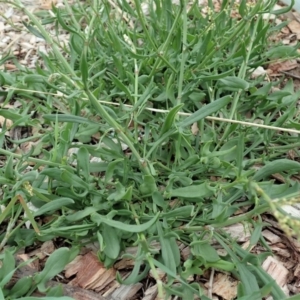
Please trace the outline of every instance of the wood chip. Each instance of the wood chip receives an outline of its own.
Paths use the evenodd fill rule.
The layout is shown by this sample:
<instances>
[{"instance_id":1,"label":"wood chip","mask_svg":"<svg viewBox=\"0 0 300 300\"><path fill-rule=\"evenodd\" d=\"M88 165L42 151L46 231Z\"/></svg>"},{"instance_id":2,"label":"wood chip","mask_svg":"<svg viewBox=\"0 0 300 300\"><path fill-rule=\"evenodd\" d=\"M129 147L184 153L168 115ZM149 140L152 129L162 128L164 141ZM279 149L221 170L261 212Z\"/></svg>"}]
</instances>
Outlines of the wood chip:
<instances>
[{"instance_id":1,"label":"wood chip","mask_svg":"<svg viewBox=\"0 0 300 300\"><path fill-rule=\"evenodd\" d=\"M251 234L249 230L243 224L239 223L229 226L223 228L227 233L231 235L232 238L237 240L239 242L245 242L250 238Z\"/></svg>"},{"instance_id":2,"label":"wood chip","mask_svg":"<svg viewBox=\"0 0 300 300\"><path fill-rule=\"evenodd\" d=\"M285 268L281 262L270 256L263 262L262 267L276 282L280 287L286 286L287 282L288 270Z\"/></svg>"},{"instance_id":3,"label":"wood chip","mask_svg":"<svg viewBox=\"0 0 300 300\"><path fill-rule=\"evenodd\" d=\"M237 295L237 289L238 281L230 276L226 275L228 274L219 273L215 276L213 283L213 287L212 292L226 300L228 300L235 299ZM208 283L204 284L207 288L208 284Z\"/></svg>"},{"instance_id":4,"label":"wood chip","mask_svg":"<svg viewBox=\"0 0 300 300\"><path fill-rule=\"evenodd\" d=\"M272 244L278 243L282 241L280 237L277 235L266 229L267 230L262 231L262 234L264 237L266 239Z\"/></svg>"}]
</instances>

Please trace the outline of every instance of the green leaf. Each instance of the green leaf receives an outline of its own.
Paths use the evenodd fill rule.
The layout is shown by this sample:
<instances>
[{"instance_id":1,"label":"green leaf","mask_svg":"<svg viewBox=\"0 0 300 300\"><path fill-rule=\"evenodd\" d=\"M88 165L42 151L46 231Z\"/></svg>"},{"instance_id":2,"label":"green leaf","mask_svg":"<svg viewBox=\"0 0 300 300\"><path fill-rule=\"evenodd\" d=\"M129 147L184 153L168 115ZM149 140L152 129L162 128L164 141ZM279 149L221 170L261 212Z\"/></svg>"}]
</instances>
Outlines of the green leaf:
<instances>
[{"instance_id":1,"label":"green leaf","mask_svg":"<svg viewBox=\"0 0 300 300\"><path fill-rule=\"evenodd\" d=\"M206 241L195 241L197 242L193 242L190 244L192 253L197 257L201 257L207 262L216 262L220 260L220 258L216 250Z\"/></svg>"},{"instance_id":2,"label":"green leaf","mask_svg":"<svg viewBox=\"0 0 300 300\"><path fill-rule=\"evenodd\" d=\"M111 194L107 197L107 200L112 201L118 201L123 199L126 200L131 200L132 194L132 189L131 185L126 191L125 188L120 182L117 182L116 185L116 191Z\"/></svg>"},{"instance_id":3,"label":"green leaf","mask_svg":"<svg viewBox=\"0 0 300 300\"><path fill-rule=\"evenodd\" d=\"M176 106L171 110L170 110L166 118L165 119L164 123L161 130L159 134L159 138L160 137L169 130L172 126L176 117L178 112L180 111L184 104L180 104Z\"/></svg>"},{"instance_id":4,"label":"green leaf","mask_svg":"<svg viewBox=\"0 0 300 300\"><path fill-rule=\"evenodd\" d=\"M105 174L105 183L108 183L112 178L116 168L116 166L121 162L125 160L122 158L118 158L120 159L116 159L113 161L108 163L108 164Z\"/></svg>"},{"instance_id":5,"label":"green leaf","mask_svg":"<svg viewBox=\"0 0 300 300\"><path fill-rule=\"evenodd\" d=\"M300 163L296 161L294 161L287 159L278 159L278 160L268 163L258 171L256 173L253 177L253 181L254 180L258 181L266 178L273 174L281 172L298 171L300 170Z\"/></svg>"},{"instance_id":6,"label":"green leaf","mask_svg":"<svg viewBox=\"0 0 300 300\"><path fill-rule=\"evenodd\" d=\"M250 295L254 292L255 292L259 291L259 287L257 281L255 277L248 269L246 265L239 263L237 263L237 267L240 277L245 295ZM255 300L259 300L257 299L252 299Z\"/></svg>"},{"instance_id":7,"label":"green leaf","mask_svg":"<svg viewBox=\"0 0 300 300\"><path fill-rule=\"evenodd\" d=\"M42 117L46 120L54 122L58 121L59 122L66 122L83 124L86 123L98 125L94 122L82 117L74 115L62 114L46 114ZM0 114L1 116L1 112L0 110Z\"/></svg>"},{"instance_id":8,"label":"green leaf","mask_svg":"<svg viewBox=\"0 0 300 300\"><path fill-rule=\"evenodd\" d=\"M40 38L45 40L45 38L41 33L41 32L36 29L36 28L32 26L27 24L26 22L22 22L23 24L31 33L39 38Z\"/></svg>"},{"instance_id":9,"label":"green leaf","mask_svg":"<svg viewBox=\"0 0 300 300\"><path fill-rule=\"evenodd\" d=\"M185 206L176 208L169 211L161 214L161 216L167 218L167 219L172 218L190 218L193 216L194 212L194 206L192 205L187 205Z\"/></svg>"},{"instance_id":10,"label":"green leaf","mask_svg":"<svg viewBox=\"0 0 300 300\"><path fill-rule=\"evenodd\" d=\"M210 187L208 183L201 183L203 184L183 187L171 190L169 194L173 197L177 197L194 199L198 199L198 201L202 201L204 197L209 197L213 195L216 188Z\"/></svg>"},{"instance_id":11,"label":"green leaf","mask_svg":"<svg viewBox=\"0 0 300 300\"><path fill-rule=\"evenodd\" d=\"M212 102L205 106L204 106L190 116L185 119L179 123L179 126L183 128L201 120L208 116L209 116L218 111L225 106L231 101L232 101L232 97L230 96L225 96L221 98Z\"/></svg>"},{"instance_id":12,"label":"green leaf","mask_svg":"<svg viewBox=\"0 0 300 300\"><path fill-rule=\"evenodd\" d=\"M161 252L164 265L170 270L174 273L176 273L176 269L177 262L175 261L175 257L174 257L170 241L171 239L164 236L160 222L157 222L156 227L157 225L157 230L160 243L161 247ZM179 247L176 244L177 248Z\"/></svg>"},{"instance_id":13,"label":"green leaf","mask_svg":"<svg viewBox=\"0 0 300 300\"><path fill-rule=\"evenodd\" d=\"M47 260L44 269L39 273L34 276L34 279L40 292L44 292L47 290L46 287L46 283L51 279L62 271L63 271L64 267L70 262L73 254L71 250L68 248L64 247L58 249L51 254Z\"/></svg>"},{"instance_id":14,"label":"green leaf","mask_svg":"<svg viewBox=\"0 0 300 300\"><path fill-rule=\"evenodd\" d=\"M80 147L77 153L77 168L82 171L83 175L83 177L87 180L89 179L90 173L90 168L89 170L90 162L90 156L88 151L86 147Z\"/></svg>"},{"instance_id":15,"label":"green leaf","mask_svg":"<svg viewBox=\"0 0 300 300\"><path fill-rule=\"evenodd\" d=\"M66 220L68 220L70 222L75 222L83 219L88 216L94 212L95 212L98 210L94 207L86 207L82 210L80 210L76 212L71 215L69 215L65 216Z\"/></svg>"},{"instance_id":16,"label":"green leaf","mask_svg":"<svg viewBox=\"0 0 300 300\"><path fill-rule=\"evenodd\" d=\"M226 89L227 90L235 91L238 90L247 90L249 87L249 83L246 81L238 77L233 76L229 76L219 80L219 86Z\"/></svg>"},{"instance_id":17,"label":"green leaf","mask_svg":"<svg viewBox=\"0 0 300 300\"><path fill-rule=\"evenodd\" d=\"M159 216L159 212L151 219L147 222L139 225L132 225L109 219L105 216L101 215L97 213L93 213L92 215L91 213L91 220L99 225L102 223L104 223L110 226L121 230L124 231L135 233L143 232L147 230L153 225L154 225L157 220Z\"/></svg>"},{"instance_id":18,"label":"green leaf","mask_svg":"<svg viewBox=\"0 0 300 300\"><path fill-rule=\"evenodd\" d=\"M0 109L0 116L2 116L6 119L12 120L15 123L19 120L23 118L23 116L14 112L11 110Z\"/></svg>"},{"instance_id":19,"label":"green leaf","mask_svg":"<svg viewBox=\"0 0 300 300\"><path fill-rule=\"evenodd\" d=\"M40 208L34 213L34 217L35 217L55 211L63 207L64 206L70 205L75 203L75 201L73 199L69 198L61 198L53 200L51 202L47 203Z\"/></svg>"},{"instance_id":20,"label":"green leaf","mask_svg":"<svg viewBox=\"0 0 300 300\"><path fill-rule=\"evenodd\" d=\"M235 69L231 69L225 72L221 73L220 73L213 75L215 74L210 74L206 76L204 75L199 76L198 79L209 81L212 80L217 80L225 77L231 74L235 71Z\"/></svg>"},{"instance_id":21,"label":"green leaf","mask_svg":"<svg viewBox=\"0 0 300 300\"><path fill-rule=\"evenodd\" d=\"M15 269L15 260L13 255L7 248L4 252L4 256L2 260L2 265L0 269L0 288L2 288L8 283L12 276Z\"/></svg>"},{"instance_id":22,"label":"green leaf","mask_svg":"<svg viewBox=\"0 0 300 300\"><path fill-rule=\"evenodd\" d=\"M221 259L215 262L208 262L204 265L208 268L211 267L216 269L224 271L231 272L236 269L235 265L231 262L229 262Z\"/></svg>"},{"instance_id":23,"label":"green leaf","mask_svg":"<svg viewBox=\"0 0 300 300\"><path fill-rule=\"evenodd\" d=\"M157 190L152 193L152 199L154 203L158 206L164 208L165 210L168 206L167 202L165 201L161 193Z\"/></svg>"},{"instance_id":24,"label":"green leaf","mask_svg":"<svg viewBox=\"0 0 300 300\"><path fill-rule=\"evenodd\" d=\"M15 173L13 167L13 156L9 156L9 158L7 160L5 167L4 176L6 179L13 180L15 177Z\"/></svg>"},{"instance_id":25,"label":"green leaf","mask_svg":"<svg viewBox=\"0 0 300 300\"><path fill-rule=\"evenodd\" d=\"M108 73L108 74L112 80L115 85L122 91L123 91L130 100L132 100L132 96L128 88L115 76L111 73Z\"/></svg>"},{"instance_id":26,"label":"green leaf","mask_svg":"<svg viewBox=\"0 0 300 300\"><path fill-rule=\"evenodd\" d=\"M10 299L15 299L24 295L30 290L33 284L33 278L31 277L21 277L11 289L9 295L12 298Z\"/></svg>"},{"instance_id":27,"label":"green leaf","mask_svg":"<svg viewBox=\"0 0 300 300\"><path fill-rule=\"evenodd\" d=\"M41 84L45 84L45 77L40 75L35 74L32 74L24 76L23 81L26 84L35 84L39 83Z\"/></svg>"},{"instance_id":28,"label":"green leaf","mask_svg":"<svg viewBox=\"0 0 300 300\"><path fill-rule=\"evenodd\" d=\"M114 228L105 224L102 224L103 228L102 232L102 236L104 241L104 251L105 255L112 259L114 259L118 258L120 251L120 240L117 234L117 230Z\"/></svg>"},{"instance_id":29,"label":"green leaf","mask_svg":"<svg viewBox=\"0 0 300 300\"><path fill-rule=\"evenodd\" d=\"M85 181L75 174L73 174L70 172L66 170L64 170L61 174L61 178L64 182L68 183L73 186L76 187L85 189L89 189L89 185Z\"/></svg>"},{"instance_id":30,"label":"green leaf","mask_svg":"<svg viewBox=\"0 0 300 300\"><path fill-rule=\"evenodd\" d=\"M144 177L144 181L143 182L140 186L140 190L143 195L149 195L156 191L157 189L156 182L153 176L149 175L145 175Z\"/></svg>"},{"instance_id":31,"label":"green leaf","mask_svg":"<svg viewBox=\"0 0 300 300\"><path fill-rule=\"evenodd\" d=\"M262 227L263 229L263 225L260 221L259 223L255 223L255 228L251 235L250 241L250 245L248 246L252 245L250 246L255 246L261 237Z\"/></svg>"},{"instance_id":32,"label":"green leaf","mask_svg":"<svg viewBox=\"0 0 300 300\"><path fill-rule=\"evenodd\" d=\"M87 47L85 46L84 45L80 60L80 68L82 81L84 85L85 88L87 88L88 84L88 72L87 55Z\"/></svg>"}]
</instances>

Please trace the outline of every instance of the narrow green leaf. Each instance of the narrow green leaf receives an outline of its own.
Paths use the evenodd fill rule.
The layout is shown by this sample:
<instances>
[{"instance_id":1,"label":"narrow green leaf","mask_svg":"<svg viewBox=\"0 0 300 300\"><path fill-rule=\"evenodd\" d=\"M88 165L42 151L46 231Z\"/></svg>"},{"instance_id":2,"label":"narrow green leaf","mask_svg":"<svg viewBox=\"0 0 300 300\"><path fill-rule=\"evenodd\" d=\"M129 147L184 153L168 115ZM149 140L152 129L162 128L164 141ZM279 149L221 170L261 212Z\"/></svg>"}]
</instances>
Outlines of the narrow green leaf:
<instances>
[{"instance_id":1,"label":"narrow green leaf","mask_svg":"<svg viewBox=\"0 0 300 300\"><path fill-rule=\"evenodd\" d=\"M88 84L88 72L87 55L87 47L85 46L84 45L80 60L80 68L82 81L84 85L85 88L87 88Z\"/></svg>"},{"instance_id":2,"label":"narrow green leaf","mask_svg":"<svg viewBox=\"0 0 300 300\"><path fill-rule=\"evenodd\" d=\"M225 106L231 101L232 101L232 97L228 95L214 101L208 105L204 106L190 116L185 119L179 123L180 128L181 127L185 127L190 125L203 119L208 116L209 116L218 111Z\"/></svg>"},{"instance_id":3,"label":"narrow green leaf","mask_svg":"<svg viewBox=\"0 0 300 300\"><path fill-rule=\"evenodd\" d=\"M293 171L299 171L300 169L300 163L296 161L294 161L287 159L278 159L278 160L268 163L258 171L256 173L253 177L253 180L259 181L273 174L286 171L288 172Z\"/></svg>"},{"instance_id":4,"label":"narrow green leaf","mask_svg":"<svg viewBox=\"0 0 300 300\"><path fill-rule=\"evenodd\" d=\"M207 262L216 262L220 260L220 258L216 250L206 241L195 241L197 242L193 242L190 244L192 253L197 257L201 257Z\"/></svg>"},{"instance_id":5,"label":"narrow green leaf","mask_svg":"<svg viewBox=\"0 0 300 300\"><path fill-rule=\"evenodd\" d=\"M75 174L73 174L70 172L66 170L64 170L61 174L61 179L66 182L75 187L86 189L88 189L89 188L88 183L85 182L85 181Z\"/></svg>"},{"instance_id":6,"label":"narrow green leaf","mask_svg":"<svg viewBox=\"0 0 300 300\"><path fill-rule=\"evenodd\" d=\"M46 283L51 279L62 271L63 271L64 267L70 262L70 260L72 253L69 248L64 247L58 249L50 255L46 262L44 269L39 273L34 276L34 278L35 282L39 284L37 286L40 292L45 292L46 290Z\"/></svg>"},{"instance_id":7,"label":"narrow green leaf","mask_svg":"<svg viewBox=\"0 0 300 300\"><path fill-rule=\"evenodd\" d=\"M194 206L192 205L187 205L185 206L176 208L169 211L165 213L162 213L161 216L167 218L167 219L172 218L189 218L193 216L194 210Z\"/></svg>"},{"instance_id":8,"label":"narrow green leaf","mask_svg":"<svg viewBox=\"0 0 300 300\"><path fill-rule=\"evenodd\" d=\"M124 92L129 99L132 100L132 96L128 88L115 76L111 73L108 73L108 74L114 83L120 90Z\"/></svg>"},{"instance_id":9,"label":"narrow green leaf","mask_svg":"<svg viewBox=\"0 0 300 300\"><path fill-rule=\"evenodd\" d=\"M253 246L256 245L259 240L261 236L262 229L263 227L261 222L259 223L255 223L255 228L252 234L251 233L250 244L251 245Z\"/></svg>"},{"instance_id":10,"label":"narrow green leaf","mask_svg":"<svg viewBox=\"0 0 300 300\"><path fill-rule=\"evenodd\" d=\"M184 104L180 104L176 106L171 110L170 110L166 118L165 119L164 123L161 130L159 134L159 138L160 137L171 128L173 124L177 114L180 111Z\"/></svg>"},{"instance_id":11,"label":"narrow green leaf","mask_svg":"<svg viewBox=\"0 0 300 300\"><path fill-rule=\"evenodd\" d=\"M108 164L105 174L105 183L108 183L112 178L116 168L116 166L121 162L125 160L122 158L118 158L120 159L116 159L113 161L108 163Z\"/></svg>"},{"instance_id":12,"label":"narrow green leaf","mask_svg":"<svg viewBox=\"0 0 300 300\"><path fill-rule=\"evenodd\" d=\"M6 276L15 270L15 260L13 255L7 248L4 252L4 257L2 261L2 265L0 269L0 288L3 288L4 286L10 279L7 280Z\"/></svg>"},{"instance_id":13,"label":"narrow green leaf","mask_svg":"<svg viewBox=\"0 0 300 300\"><path fill-rule=\"evenodd\" d=\"M27 75L23 77L23 82L26 84L35 84L39 83L41 84L45 84L45 77L40 75L34 74L29 74L31 75Z\"/></svg>"},{"instance_id":14,"label":"narrow green leaf","mask_svg":"<svg viewBox=\"0 0 300 300\"><path fill-rule=\"evenodd\" d=\"M18 121L19 119L23 118L23 116L14 112L11 110L0 109L0 116L2 116L6 119L12 120L14 123Z\"/></svg>"},{"instance_id":15,"label":"narrow green leaf","mask_svg":"<svg viewBox=\"0 0 300 300\"><path fill-rule=\"evenodd\" d=\"M40 208L34 213L34 217L35 217L55 211L59 209L64 206L70 205L75 203L73 199L67 198L60 198L58 199L50 201L52 202L47 203Z\"/></svg>"},{"instance_id":16,"label":"narrow green leaf","mask_svg":"<svg viewBox=\"0 0 300 300\"><path fill-rule=\"evenodd\" d=\"M248 269L244 264L238 263L237 262L237 267L241 280L244 290L245 295L250 295L254 292L255 292L259 291L259 287L257 281L255 277ZM257 299L252 299L255 300L259 300Z\"/></svg>"},{"instance_id":17,"label":"narrow green leaf","mask_svg":"<svg viewBox=\"0 0 300 300\"><path fill-rule=\"evenodd\" d=\"M57 120L59 122L66 122L84 124L86 123L98 125L98 124L83 117L73 115L63 114L46 114L42 117L46 120L54 122ZM0 114L1 116L1 112L0 110Z\"/></svg>"},{"instance_id":18,"label":"narrow green leaf","mask_svg":"<svg viewBox=\"0 0 300 300\"><path fill-rule=\"evenodd\" d=\"M16 299L26 294L31 288L33 284L33 278L31 277L21 277L11 289L9 295L11 298L12 299Z\"/></svg>"},{"instance_id":19,"label":"narrow green leaf","mask_svg":"<svg viewBox=\"0 0 300 300\"><path fill-rule=\"evenodd\" d=\"M169 194L173 197L177 197L188 198L197 199L202 202L202 198L207 197L208 197L214 194L214 192L215 188L211 187L210 187L208 183L201 183L203 184L183 187L171 190Z\"/></svg>"},{"instance_id":20,"label":"narrow green leaf","mask_svg":"<svg viewBox=\"0 0 300 300\"><path fill-rule=\"evenodd\" d=\"M4 176L6 179L13 180L15 177L15 175L13 167L13 158L14 157L10 156L9 157L7 160L5 167Z\"/></svg>"},{"instance_id":21,"label":"narrow green leaf","mask_svg":"<svg viewBox=\"0 0 300 300\"><path fill-rule=\"evenodd\" d=\"M215 74L210 75L212 74L205 76L206 75L201 75L198 79L210 81L211 80L216 80L226 77L231 74L235 71L235 69L231 69L223 73L217 74L213 75Z\"/></svg>"},{"instance_id":22,"label":"narrow green leaf","mask_svg":"<svg viewBox=\"0 0 300 300\"><path fill-rule=\"evenodd\" d=\"M146 175L145 174L144 179L143 183L139 186L140 190L143 195L149 195L156 191L157 189L156 182L152 175Z\"/></svg>"},{"instance_id":23,"label":"narrow green leaf","mask_svg":"<svg viewBox=\"0 0 300 300\"><path fill-rule=\"evenodd\" d=\"M42 35L40 31L39 31L34 27L30 25L29 26L26 22L22 22L23 24L31 33L39 38L46 40L45 39L43 35Z\"/></svg>"},{"instance_id":24,"label":"narrow green leaf","mask_svg":"<svg viewBox=\"0 0 300 300\"><path fill-rule=\"evenodd\" d=\"M168 206L167 202L165 201L161 193L157 190L152 193L152 199L154 203L158 206L164 208L165 210Z\"/></svg>"},{"instance_id":25,"label":"narrow green leaf","mask_svg":"<svg viewBox=\"0 0 300 300\"><path fill-rule=\"evenodd\" d=\"M75 222L83 219L93 213L97 211L98 210L94 207L87 207L82 210L75 213L74 214L65 216L66 220L68 220L70 222Z\"/></svg>"},{"instance_id":26,"label":"narrow green leaf","mask_svg":"<svg viewBox=\"0 0 300 300\"><path fill-rule=\"evenodd\" d=\"M158 235L161 247L161 253L164 265L170 270L174 273L176 273L176 264L172 249L171 250L170 238L166 238L162 229L160 222L158 222L156 223Z\"/></svg>"},{"instance_id":27,"label":"narrow green leaf","mask_svg":"<svg viewBox=\"0 0 300 300\"><path fill-rule=\"evenodd\" d=\"M90 155L86 147L80 147L77 153L77 167L80 171L80 168L83 175L83 177L87 180L88 180L90 175L90 168L89 170L90 162Z\"/></svg>"},{"instance_id":28,"label":"narrow green leaf","mask_svg":"<svg viewBox=\"0 0 300 300\"><path fill-rule=\"evenodd\" d=\"M229 77L222 78L219 80L219 84L221 88L222 87L226 88L226 90L231 90L235 91L241 89L241 90L245 90L249 88L249 83L246 81L238 77L232 76L227 76Z\"/></svg>"},{"instance_id":29,"label":"narrow green leaf","mask_svg":"<svg viewBox=\"0 0 300 300\"><path fill-rule=\"evenodd\" d=\"M102 232L102 236L104 241L104 246L105 244L104 251L105 255L112 259L116 259L119 255L120 251L120 240L117 234L117 230L114 228L106 224L102 224L103 228Z\"/></svg>"},{"instance_id":30,"label":"narrow green leaf","mask_svg":"<svg viewBox=\"0 0 300 300\"><path fill-rule=\"evenodd\" d=\"M110 226L121 230L124 231L137 233L146 231L147 230L156 222L159 216L159 213L150 220L148 222L138 225L132 225L109 219L105 216L101 215L97 213L93 213L92 215L91 213L91 220L99 225L102 223L104 223Z\"/></svg>"}]
</instances>

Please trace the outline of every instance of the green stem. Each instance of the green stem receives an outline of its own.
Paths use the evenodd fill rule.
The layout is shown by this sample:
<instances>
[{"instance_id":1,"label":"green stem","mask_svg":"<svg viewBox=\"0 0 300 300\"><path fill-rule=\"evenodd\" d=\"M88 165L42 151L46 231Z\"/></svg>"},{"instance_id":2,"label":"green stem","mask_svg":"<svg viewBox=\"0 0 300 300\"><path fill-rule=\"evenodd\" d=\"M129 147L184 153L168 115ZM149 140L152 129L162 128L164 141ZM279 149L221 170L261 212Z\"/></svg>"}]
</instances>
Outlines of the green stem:
<instances>
[{"instance_id":1,"label":"green stem","mask_svg":"<svg viewBox=\"0 0 300 300\"><path fill-rule=\"evenodd\" d=\"M181 104L182 98L182 93L183 81L185 65L186 56L187 40L187 13L186 0L182 0L183 2L183 24L182 43L182 47L181 60L179 77L178 84L178 90L177 101L176 106L180 104Z\"/></svg>"}]
</instances>

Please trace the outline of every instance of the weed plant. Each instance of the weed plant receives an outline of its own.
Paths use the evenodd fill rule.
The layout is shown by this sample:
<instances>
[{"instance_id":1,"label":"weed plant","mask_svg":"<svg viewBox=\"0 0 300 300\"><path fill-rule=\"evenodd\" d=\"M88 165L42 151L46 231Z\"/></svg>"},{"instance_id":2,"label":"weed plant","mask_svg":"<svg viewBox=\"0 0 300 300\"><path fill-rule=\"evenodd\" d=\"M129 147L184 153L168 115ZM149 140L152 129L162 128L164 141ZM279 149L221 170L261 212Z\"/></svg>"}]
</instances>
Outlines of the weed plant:
<instances>
[{"instance_id":1,"label":"weed plant","mask_svg":"<svg viewBox=\"0 0 300 300\"><path fill-rule=\"evenodd\" d=\"M300 191L299 183L291 177L300 171L300 163L287 158L287 152L293 150L299 156L298 120L297 105L300 92L294 92L293 82L289 81L280 91L273 88L282 84L282 79L270 82L263 76L252 78L253 70L274 60L297 57L297 47L271 44L269 37L283 27L263 17L265 13L281 14L287 10L273 11L276 1L257 1L253 6L242 0L238 6L232 1L223 0L219 12L215 11L211 0L205 7L182 0L176 5L170 0L149 0L148 11L143 11L145 3L135 0L130 6L126 0L118 0L114 8L108 0L77 2L71 6L65 0L65 8L32 14L18 1L13 4L26 13L30 21L24 24L31 33L46 40L51 49L48 55L41 53L43 65L37 64L34 70L21 66L11 54L3 55L0 64L12 59L19 69L16 73L0 72L3 99L0 115L13 121L13 127L8 129L4 126L0 134L0 153L5 160L0 172L1 192L1 240L0 299L28 299L36 287L50 299L60 294L58 290L46 289L45 283L64 268L75 256L81 246L94 242L99 244L98 258L109 268L125 252L127 246L137 246L135 265L129 277L124 281L117 275L119 281L128 284L140 281L152 270L161 297L176 295L183 299L191 299L195 296L208 299L197 281L186 281L191 275L195 278L211 268L228 272L240 280L237 299L260 299L270 293L274 299L286 299L286 295L260 265L271 251L261 233L268 224L262 221L261 213L272 212L279 218L284 229L298 229L298 220L286 217L281 205ZM69 248L60 248L50 256L43 271L18 283L22 288L5 288L16 268L13 255L18 249L61 237ZM252 232L248 249L244 249L222 228L241 222ZM43 27L50 23L68 32L71 37L62 44ZM6 137L6 132L22 125L29 133L35 128L35 134L19 140ZM34 141L35 145L29 153L17 154L13 152L20 143ZM178 243L189 246L191 251L189 259L182 262ZM258 243L267 250L257 256L249 251ZM14 110L6 110L4 106L18 100L22 105ZM286 183L275 182L270 175L280 172ZM159 279L157 267L167 274L166 283ZM216 244L226 252L221 256L215 249ZM243 215L236 213L243 207L250 207ZM254 124L259 119L268 129ZM249 126L238 124L244 120L253 124ZM153 242L159 242L160 249L153 248ZM236 10L240 16L234 17Z\"/></svg>"}]
</instances>

